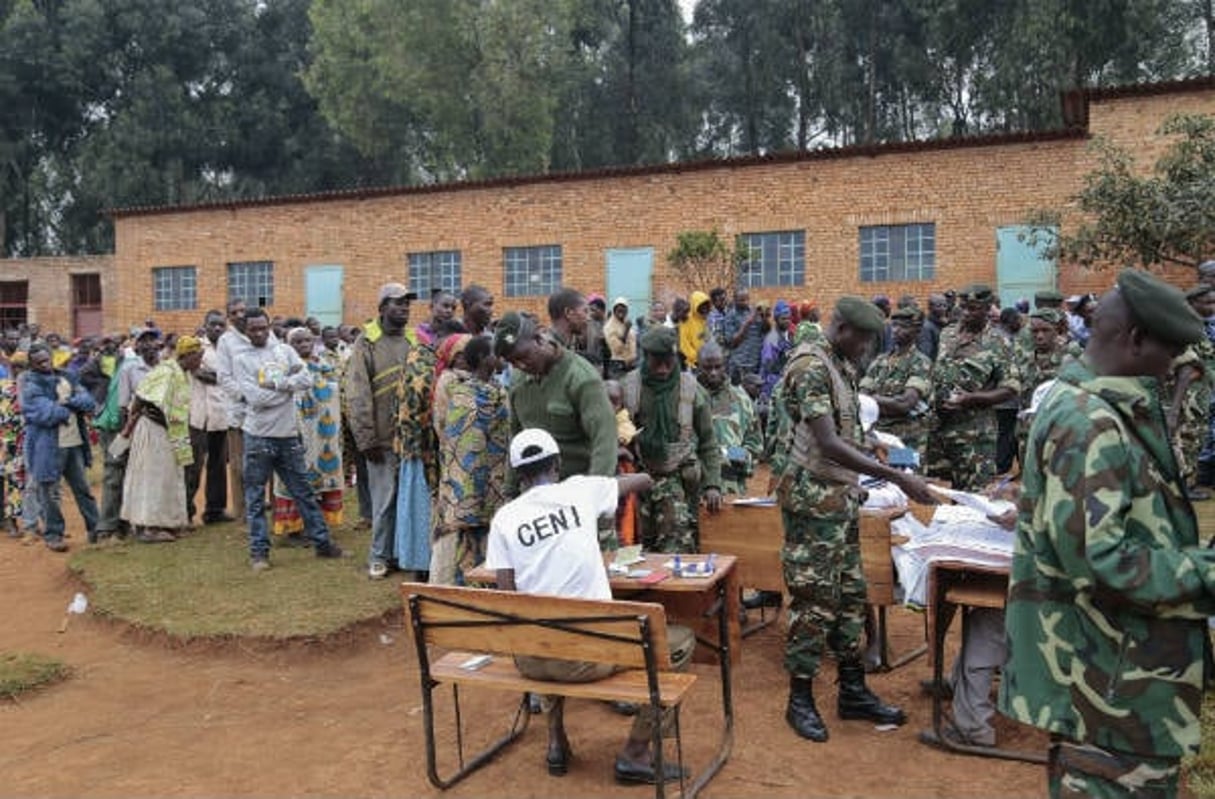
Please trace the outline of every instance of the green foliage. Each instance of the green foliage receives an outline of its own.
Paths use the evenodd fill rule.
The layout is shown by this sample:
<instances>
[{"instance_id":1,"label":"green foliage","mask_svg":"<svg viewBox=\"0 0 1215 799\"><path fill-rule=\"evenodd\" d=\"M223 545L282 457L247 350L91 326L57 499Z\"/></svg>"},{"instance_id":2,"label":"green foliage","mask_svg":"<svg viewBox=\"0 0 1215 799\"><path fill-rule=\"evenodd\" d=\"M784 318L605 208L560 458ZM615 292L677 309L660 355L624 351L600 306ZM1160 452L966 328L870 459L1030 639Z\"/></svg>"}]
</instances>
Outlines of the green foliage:
<instances>
[{"instance_id":1,"label":"green foliage","mask_svg":"<svg viewBox=\"0 0 1215 799\"><path fill-rule=\"evenodd\" d=\"M667 255L667 260L679 283L706 291L715 287L732 287L737 285L740 267L747 254L744 250L728 245L715 228L710 231L687 231L677 234L677 244Z\"/></svg>"},{"instance_id":2,"label":"green foliage","mask_svg":"<svg viewBox=\"0 0 1215 799\"><path fill-rule=\"evenodd\" d=\"M59 681L68 675L69 669L63 662L57 659L37 654L14 652L0 653L0 699L13 699L24 693L39 687Z\"/></svg>"},{"instance_id":3,"label":"green foliage","mask_svg":"<svg viewBox=\"0 0 1215 799\"><path fill-rule=\"evenodd\" d=\"M1077 227L1060 235L1053 254L1063 260L1088 267L1178 265L1195 266L1215 254L1215 210L1209 200L1215 190L1215 117L1198 115L1178 115L1168 119L1159 132L1176 137L1148 174L1141 173L1130 153L1102 140L1093 142L1099 165L1086 177L1083 189L1071 199L1082 218ZM1057 226L1062 216L1057 209L1038 212L1029 223L1039 229Z\"/></svg>"}]
</instances>

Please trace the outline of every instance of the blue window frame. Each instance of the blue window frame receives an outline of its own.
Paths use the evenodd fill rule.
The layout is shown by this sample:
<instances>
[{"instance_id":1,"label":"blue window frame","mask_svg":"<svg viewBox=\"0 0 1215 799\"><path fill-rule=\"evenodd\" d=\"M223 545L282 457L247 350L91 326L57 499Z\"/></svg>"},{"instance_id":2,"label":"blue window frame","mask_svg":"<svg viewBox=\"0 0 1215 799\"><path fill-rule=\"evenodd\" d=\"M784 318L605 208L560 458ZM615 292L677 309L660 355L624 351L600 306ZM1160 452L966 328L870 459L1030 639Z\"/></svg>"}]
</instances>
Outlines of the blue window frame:
<instances>
[{"instance_id":1,"label":"blue window frame","mask_svg":"<svg viewBox=\"0 0 1215 799\"><path fill-rule=\"evenodd\" d=\"M557 290L562 284L562 249L560 245L545 245L541 246L508 248L504 248L504 292L507 297L524 296L545 296Z\"/></svg>"},{"instance_id":2,"label":"blue window frame","mask_svg":"<svg viewBox=\"0 0 1215 799\"><path fill-rule=\"evenodd\" d=\"M274 291L273 262L266 261L228 263L228 301L242 300L250 307L268 307L274 304Z\"/></svg>"},{"instance_id":3,"label":"blue window frame","mask_svg":"<svg viewBox=\"0 0 1215 799\"><path fill-rule=\"evenodd\" d=\"M154 308L158 311L192 310L197 308L197 285L196 266L175 266L173 267L158 267L153 269Z\"/></svg>"},{"instance_id":4,"label":"blue window frame","mask_svg":"<svg viewBox=\"0 0 1215 799\"><path fill-rule=\"evenodd\" d=\"M800 286L805 284L805 231L783 231L779 232L745 233L739 236L739 246L745 254L739 270L739 285L748 288L774 286Z\"/></svg>"},{"instance_id":5,"label":"blue window frame","mask_svg":"<svg viewBox=\"0 0 1215 799\"><path fill-rule=\"evenodd\" d=\"M860 279L864 282L905 281L925 281L933 279L935 268L935 223L918 223L914 224L887 226L869 226L860 228Z\"/></svg>"},{"instance_id":6,"label":"blue window frame","mask_svg":"<svg viewBox=\"0 0 1215 799\"><path fill-rule=\"evenodd\" d=\"M428 298L434 289L440 289L458 295L461 289L462 279L462 261L461 252L457 250L408 253L407 260L410 290L416 292L420 298Z\"/></svg>"}]
</instances>

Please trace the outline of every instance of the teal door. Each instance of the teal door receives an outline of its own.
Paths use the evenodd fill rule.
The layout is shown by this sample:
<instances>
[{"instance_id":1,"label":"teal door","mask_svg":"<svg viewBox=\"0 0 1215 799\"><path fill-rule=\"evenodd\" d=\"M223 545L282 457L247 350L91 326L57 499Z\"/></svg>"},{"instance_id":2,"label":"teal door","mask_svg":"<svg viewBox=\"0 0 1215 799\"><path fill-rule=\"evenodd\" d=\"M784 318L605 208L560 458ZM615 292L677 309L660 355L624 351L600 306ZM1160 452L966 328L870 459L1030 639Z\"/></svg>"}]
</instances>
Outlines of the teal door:
<instances>
[{"instance_id":1,"label":"teal door","mask_svg":"<svg viewBox=\"0 0 1215 799\"><path fill-rule=\"evenodd\" d=\"M1057 269L1055 261L1046 254L1053 242L1054 231L1036 230L1037 241L1030 241L1031 228L1022 225L997 228L997 290L1002 307L1010 307L1023 298L1030 300L1032 306L1033 293L1043 290L1053 290L1057 288Z\"/></svg>"},{"instance_id":2,"label":"teal door","mask_svg":"<svg viewBox=\"0 0 1215 799\"><path fill-rule=\"evenodd\" d=\"M343 274L343 267L336 265L312 265L305 268L306 314L317 318L323 326L336 326L342 323L343 311L343 296L342 292Z\"/></svg>"},{"instance_id":3,"label":"teal door","mask_svg":"<svg viewBox=\"0 0 1215 799\"><path fill-rule=\"evenodd\" d=\"M651 299L651 288L653 264L653 247L613 249L606 252L606 277L608 312L617 298L623 296L629 300L629 315L631 319L648 315Z\"/></svg>"}]
</instances>

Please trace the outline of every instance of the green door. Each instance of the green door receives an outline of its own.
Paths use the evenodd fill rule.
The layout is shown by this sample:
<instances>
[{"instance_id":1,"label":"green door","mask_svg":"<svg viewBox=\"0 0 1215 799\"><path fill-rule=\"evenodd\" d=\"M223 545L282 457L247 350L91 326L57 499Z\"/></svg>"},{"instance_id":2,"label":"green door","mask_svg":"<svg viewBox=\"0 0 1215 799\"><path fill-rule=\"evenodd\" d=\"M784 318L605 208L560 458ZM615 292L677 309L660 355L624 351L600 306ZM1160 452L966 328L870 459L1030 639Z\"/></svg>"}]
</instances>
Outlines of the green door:
<instances>
[{"instance_id":1,"label":"green door","mask_svg":"<svg viewBox=\"0 0 1215 799\"><path fill-rule=\"evenodd\" d=\"M1057 289L1057 268L1054 258L1046 254L1053 244L1054 230L1036 230L1037 242L1029 239L1033 229L1025 226L1008 226L997 229L997 290L1002 307L1010 307L1023 298L1031 301L1036 291Z\"/></svg>"},{"instance_id":2,"label":"green door","mask_svg":"<svg viewBox=\"0 0 1215 799\"><path fill-rule=\"evenodd\" d=\"M343 309L343 267L336 265L312 265L305 268L306 314L317 318L323 326L337 326L342 323Z\"/></svg>"}]
</instances>

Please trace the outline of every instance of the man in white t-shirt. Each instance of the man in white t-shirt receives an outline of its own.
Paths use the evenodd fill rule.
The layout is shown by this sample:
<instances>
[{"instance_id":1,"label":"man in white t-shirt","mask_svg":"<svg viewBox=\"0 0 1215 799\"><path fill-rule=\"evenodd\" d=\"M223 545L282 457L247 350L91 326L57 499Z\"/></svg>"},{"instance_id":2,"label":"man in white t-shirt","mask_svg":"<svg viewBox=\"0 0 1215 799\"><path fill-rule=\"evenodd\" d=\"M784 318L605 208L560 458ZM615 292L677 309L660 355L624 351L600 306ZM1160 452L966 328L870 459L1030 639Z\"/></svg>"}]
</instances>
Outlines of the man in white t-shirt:
<instances>
[{"instance_id":1,"label":"man in white t-shirt","mask_svg":"<svg viewBox=\"0 0 1215 799\"><path fill-rule=\"evenodd\" d=\"M611 477L576 475L561 481L559 447L551 435L539 428L521 430L511 441L510 457L522 494L499 509L491 522L485 566L495 570L498 588L526 593L599 600L612 599L608 578L598 543L598 517L615 515L619 496L647 491L654 483L648 474L630 474ZM653 783L656 779L650 749L654 719L644 709L635 719L627 741L615 762L615 776L621 782ZM521 673L530 678L559 682L589 682L609 676L615 668L608 664L520 656L515 662ZM550 775L565 775L572 752L563 725L563 697L545 697L549 717L549 738L546 759ZM677 626L667 626L672 663L678 670L687 666L696 642L691 630ZM676 764L664 763L664 780L678 780L682 773Z\"/></svg>"}]
</instances>

